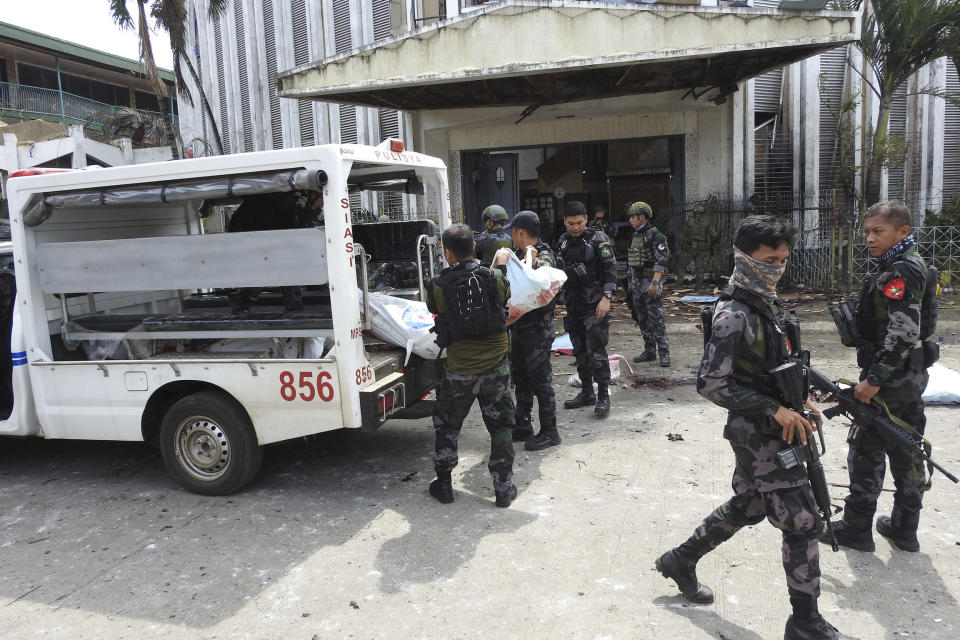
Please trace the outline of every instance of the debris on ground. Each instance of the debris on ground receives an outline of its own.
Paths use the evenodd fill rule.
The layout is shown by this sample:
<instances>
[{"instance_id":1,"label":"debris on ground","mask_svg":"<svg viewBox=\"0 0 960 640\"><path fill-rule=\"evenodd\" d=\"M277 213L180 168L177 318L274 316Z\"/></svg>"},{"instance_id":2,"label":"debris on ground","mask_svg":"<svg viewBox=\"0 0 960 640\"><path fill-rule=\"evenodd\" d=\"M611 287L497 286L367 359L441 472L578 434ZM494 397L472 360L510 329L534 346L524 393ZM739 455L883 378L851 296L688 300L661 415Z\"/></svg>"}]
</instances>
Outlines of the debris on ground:
<instances>
[{"instance_id":1,"label":"debris on ground","mask_svg":"<svg viewBox=\"0 0 960 640\"><path fill-rule=\"evenodd\" d=\"M675 442L680 441L684 441L684 439L682 435L677 433L668 433L666 436L669 441Z\"/></svg>"},{"instance_id":2,"label":"debris on ground","mask_svg":"<svg viewBox=\"0 0 960 640\"><path fill-rule=\"evenodd\" d=\"M654 389L663 390L680 386L687 386L695 384L696 379L692 377L688 378L667 378L663 377L657 378L641 377L636 375L631 377L631 384L634 389L652 388Z\"/></svg>"}]
</instances>

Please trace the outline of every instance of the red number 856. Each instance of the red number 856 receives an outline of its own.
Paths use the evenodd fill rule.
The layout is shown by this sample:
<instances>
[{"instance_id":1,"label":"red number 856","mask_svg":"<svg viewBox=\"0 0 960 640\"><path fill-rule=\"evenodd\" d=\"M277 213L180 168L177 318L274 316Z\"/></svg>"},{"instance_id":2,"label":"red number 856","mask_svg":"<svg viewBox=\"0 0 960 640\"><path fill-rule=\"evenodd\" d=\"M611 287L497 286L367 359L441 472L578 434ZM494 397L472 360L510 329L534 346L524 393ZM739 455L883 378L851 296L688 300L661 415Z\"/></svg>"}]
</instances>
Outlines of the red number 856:
<instances>
[{"instance_id":1,"label":"red number 856","mask_svg":"<svg viewBox=\"0 0 960 640\"><path fill-rule=\"evenodd\" d=\"M283 371L280 375L280 395L286 401L294 401L298 396L305 401L311 401L317 398L324 403L332 400L334 396L334 389L331 383L332 377L331 373L324 371L317 372L315 383L311 378L314 372L308 371L299 372L298 386L294 386L295 376L291 371ZM297 387L301 390L298 395Z\"/></svg>"}]
</instances>

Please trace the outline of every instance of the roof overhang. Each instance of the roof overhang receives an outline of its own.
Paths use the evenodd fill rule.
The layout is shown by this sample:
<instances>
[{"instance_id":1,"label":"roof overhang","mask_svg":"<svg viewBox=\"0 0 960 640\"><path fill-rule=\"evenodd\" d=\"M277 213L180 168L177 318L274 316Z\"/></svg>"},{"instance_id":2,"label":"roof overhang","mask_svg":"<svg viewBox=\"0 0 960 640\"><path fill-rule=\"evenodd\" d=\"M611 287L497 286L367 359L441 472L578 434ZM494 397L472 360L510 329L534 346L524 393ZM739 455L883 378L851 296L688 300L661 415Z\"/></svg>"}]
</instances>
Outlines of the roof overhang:
<instances>
[{"instance_id":1,"label":"roof overhang","mask_svg":"<svg viewBox=\"0 0 960 640\"><path fill-rule=\"evenodd\" d=\"M858 39L861 13L844 11L788 11L769 9L617 4L563 0L506 0L442 22L432 26L278 74L279 96L410 110L426 110L497 106L532 106L645 93L687 89L716 100L736 90L737 83L761 73Z\"/></svg>"}]
</instances>

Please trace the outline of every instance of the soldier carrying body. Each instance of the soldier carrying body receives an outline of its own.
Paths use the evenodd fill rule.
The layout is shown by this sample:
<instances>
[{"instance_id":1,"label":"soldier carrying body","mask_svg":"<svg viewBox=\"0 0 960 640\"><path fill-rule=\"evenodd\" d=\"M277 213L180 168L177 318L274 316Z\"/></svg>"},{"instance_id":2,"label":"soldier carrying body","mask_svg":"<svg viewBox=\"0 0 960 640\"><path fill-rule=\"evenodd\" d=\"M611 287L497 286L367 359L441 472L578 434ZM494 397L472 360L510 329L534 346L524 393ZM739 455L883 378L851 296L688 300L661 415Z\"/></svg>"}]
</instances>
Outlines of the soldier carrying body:
<instances>
[{"instance_id":1,"label":"soldier carrying body","mask_svg":"<svg viewBox=\"0 0 960 640\"><path fill-rule=\"evenodd\" d=\"M503 228L508 219L508 214L502 206L494 204L485 208L481 216L481 220L486 230L475 237L476 244L475 257L488 265L492 262L494 256L499 248L512 248L512 239L510 233Z\"/></svg>"},{"instance_id":2,"label":"soldier carrying body","mask_svg":"<svg viewBox=\"0 0 960 640\"><path fill-rule=\"evenodd\" d=\"M510 383L510 370L505 305L511 294L504 267L490 269L474 259L474 242L472 232L466 225L454 224L442 233L444 257L450 265L429 282L426 301L428 310L436 315L437 345L447 349L446 368L437 396L433 419L435 431L434 465L437 477L429 486L429 493L442 504L454 501L451 473L458 463L458 440L462 424L475 400L479 400L482 417L491 438L491 451L488 465L493 481L497 507L508 507L518 492L512 482L514 454L512 437L515 417L515 405Z\"/></svg>"},{"instance_id":3,"label":"soldier carrying body","mask_svg":"<svg viewBox=\"0 0 960 640\"><path fill-rule=\"evenodd\" d=\"M551 357L551 349L555 334L553 320L556 301L552 301L546 305L524 314L510 327L511 347L511 368L516 400L516 422L513 434L514 441L525 441L525 448L530 451L539 450L560 444L561 440L557 427L556 405ZM552 249L540 240L540 220L533 211L520 211L506 228L511 232L516 255L523 260L530 246L533 250L535 268L555 266L556 260ZM534 395L537 399L540 424L540 431L534 436L531 416ZM507 258L499 253L494 260L495 265L504 264Z\"/></svg>"},{"instance_id":4,"label":"soldier carrying body","mask_svg":"<svg viewBox=\"0 0 960 640\"><path fill-rule=\"evenodd\" d=\"M564 220L566 231L559 239L557 249L558 261L568 277L562 291L567 312L563 326L570 336L583 389L577 396L564 402L564 407L570 409L595 405L595 413L602 417L608 415L610 408L609 394L610 370L606 348L610 323L609 312L613 293L616 289L616 262L611 242L605 234L587 226L586 208L580 201L572 201L566 204ZM594 380L598 386L596 395L593 389Z\"/></svg>"},{"instance_id":5,"label":"soldier carrying body","mask_svg":"<svg viewBox=\"0 0 960 640\"><path fill-rule=\"evenodd\" d=\"M633 309L640 327L645 346L644 353L632 359L636 363L655 361L659 350L659 364L663 367L670 366L669 344L663 314L663 303L662 280L668 257L667 240L663 233L650 224L653 209L645 202L634 202L628 209L629 223L635 229L628 255L628 264L631 270L630 287L633 303Z\"/></svg>"},{"instance_id":6,"label":"soldier carrying body","mask_svg":"<svg viewBox=\"0 0 960 640\"><path fill-rule=\"evenodd\" d=\"M909 211L903 203L888 201L875 204L865 213L864 232L867 246L876 264L875 272L866 278L856 312L856 328L859 335L857 358L861 371L854 395L861 402L868 403L879 393L891 414L900 418L915 431L914 437L919 439L925 431L924 405L921 397L929 378L927 370L939 357L938 344L926 341L936 329L936 278L917 251L911 229ZM904 551L919 551L917 531L925 481L923 469L902 449L889 447L879 435L863 425L854 425L849 436L848 469L851 493L846 497L843 519L834 529L839 545L862 551L875 551L871 527L883 485L887 456L896 488L891 516L877 518L876 530Z\"/></svg>"},{"instance_id":7,"label":"soldier carrying body","mask_svg":"<svg viewBox=\"0 0 960 640\"><path fill-rule=\"evenodd\" d=\"M746 526L766 520L782 531L782 557L793 614L787 619L784 640L821 640L838 638L838 631L823 619L817 608L820 575L818 534L823 525L815 508L815 498L803 464L783 469L772 462L797 439L804 445L816 427L799 413L787 408L768 372L786 362L794 345L785 340L786 317L776 304L776 286L784 271L796 231L787 223L770 216L750 216L738 227L735 243L735 267L729 283L715 308L709 328L705 321L705 349L699 370L697 389L699 394L730 412L722 435L729 441L736 459L732 483L735 496L709 514L686 542L662 555L656 562L656 568L663 576L674 580L683 594L694 603L709 604L715 599L711 590L697 581L696 568L698 560ZM816 423L820 414L809 401L805 403Z\"/></svg>"}]
</instances>

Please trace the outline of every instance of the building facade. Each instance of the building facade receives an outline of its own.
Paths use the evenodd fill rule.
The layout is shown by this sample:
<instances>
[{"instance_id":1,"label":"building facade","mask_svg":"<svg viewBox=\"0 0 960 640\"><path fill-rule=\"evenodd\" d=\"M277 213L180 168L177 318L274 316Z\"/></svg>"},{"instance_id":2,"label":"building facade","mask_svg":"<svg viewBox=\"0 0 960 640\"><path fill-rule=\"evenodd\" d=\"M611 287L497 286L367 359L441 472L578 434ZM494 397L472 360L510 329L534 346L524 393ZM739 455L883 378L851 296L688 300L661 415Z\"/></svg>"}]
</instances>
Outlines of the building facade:
<instances>
[{"instance_id":1,"label":"building facade","mask_svg":"<svg viewBox=\"0 0 960 640\"><path fill-rule=\"evenodd\" d=\"M453 212L474 225L484 205L500 201L510 212L529 207L555 223L563 202L574 198L609 208L614 220L621 219L623 203L643 198L661 210L682 208L696 201L753 202L768 208L783 200L800 213L813 243L823 210L850 208L843 181L862 164L862 133L876 107L850 66L863 66L853 42L859 30L859 14L836 11L783 11L778 0L754 0L745 9L712 0L635 4L525 0L485 3L415 0L230 0L225 16L210 20L206 0L189 0L191 45L226 153L333 142L378 143L388 137L403 137L409 147L444 158L449 167ZM917 211L936 210L960 193L960 111L942 100L907 89L897 104L890 128L910 144L906 164L883 175L884 195L905 199ZM181 131L196 153L211 153L211 119L197 101L193 108L180 104ZM915 85L957 89L956 68L941 60L912 80ZM845 95L856 104L839 113ZM356 203L354 207L375 208L383 203Z\"/></svg>"}]
</instances>

